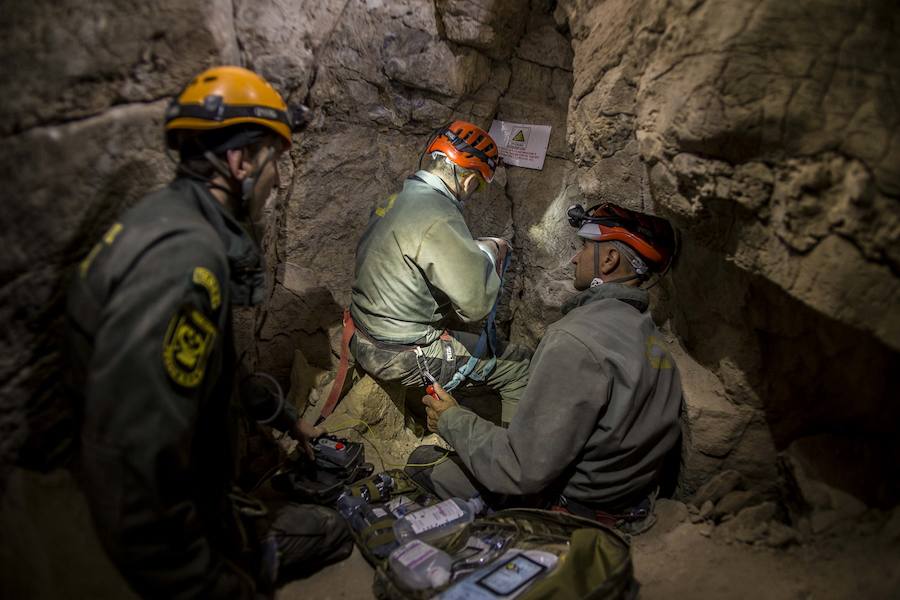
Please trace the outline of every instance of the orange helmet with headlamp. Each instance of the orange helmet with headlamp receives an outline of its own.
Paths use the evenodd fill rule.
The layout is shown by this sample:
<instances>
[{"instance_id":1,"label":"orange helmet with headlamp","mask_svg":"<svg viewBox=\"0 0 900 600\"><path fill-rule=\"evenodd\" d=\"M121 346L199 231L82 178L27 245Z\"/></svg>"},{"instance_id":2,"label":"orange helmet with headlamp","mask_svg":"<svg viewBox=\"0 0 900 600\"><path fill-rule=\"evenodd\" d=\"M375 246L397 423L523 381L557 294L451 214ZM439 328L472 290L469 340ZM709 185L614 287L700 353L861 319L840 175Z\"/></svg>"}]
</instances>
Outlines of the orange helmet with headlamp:
<instances>
[{"instance_id":1,"label":"orange helmet with headlamp","mask_svg":"<svg viewBox=\"0 0 900 600\"><path fill-rule=\"evenodd\" d=\"M491 182L499 162L499 153L496 143L486 131L466 121L456 120L436 130L426 147L425 153L441 152L454 164L461 168L472 170L479 172L486 182Z\"/></svg>"},{"instance_id":2,"label":"orange helmet with headlamp","mask_svg":"<svg viewBox=\"0 0 900 600\"><path fill-rule=\"evenodd\" d=\"M570 225L578 228L577 236L598 242L617 241L622 242L632 249L643 259L652 265L652 269L657 272L665 272L671 265L676 253L677 243L675 231L666 219L638 212L609 203L595 205L586 211L581 205L574 205L567 210L567 215Z\"/></svg>"}]
</instances>

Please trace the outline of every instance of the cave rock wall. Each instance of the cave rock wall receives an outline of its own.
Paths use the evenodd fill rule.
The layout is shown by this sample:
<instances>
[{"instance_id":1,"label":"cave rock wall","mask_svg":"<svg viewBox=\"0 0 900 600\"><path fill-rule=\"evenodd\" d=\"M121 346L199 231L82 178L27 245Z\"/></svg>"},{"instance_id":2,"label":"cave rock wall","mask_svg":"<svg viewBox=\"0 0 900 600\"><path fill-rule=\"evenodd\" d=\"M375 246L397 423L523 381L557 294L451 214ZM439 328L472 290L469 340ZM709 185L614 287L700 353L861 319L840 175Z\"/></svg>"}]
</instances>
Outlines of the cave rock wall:
<instances>
[{"instance_id":1,"label":"cave rock wall","mask_svg":"<svg viewBox=\"0 0 900 600\"><path fill-rule=\"evenodd\" d=\"M348 303L355 245L375 205L402 185L433 126L457 117L487 126L493 118L550 124L553 130L544 171L502 168L486 197L465 207L474 234L509 236L517 249L501 312L502 326L514 340L535 345L571 290L569 259L577 246L562 213L570 203L610 200L670 217L683 233L683 255L670 277L654 291L656 317L664 326L685 381L687 433L681 489L686 495L722 469L736 469L755 487L772 489L779 476L777 453L790 448L810 459L813 471L877 503L898 498L895 484L883 484L885 463L896 466L896 386L884 376L898 367L898 196L900 189L898 13L888 0L844 2L702 1L378 0L157 2L143 6L104 0L88 3L38 1L17 6L3 22L0 46L19 76L3 80L5 176L14 188L2 218L7 251L0 261L0 311L8 327L2 339L2 451L6 465L29 437L28 414L59 402L61 312L66 275L118 212L172 176L160 135L165 102L191 75L212 64L239 63L262 72L293 102L304 101L317 111L313 123L284 160L278 200L265 242L272 292L266 306L236 313L241 350L249 362L288 383L294 349L299 348L317 369L333 369L341 309ZM863 458L849 470L846 456Z\"/></svg>"},{"instance_id":2,"label":"cave rock wall","mask_svg":"<svg viewBox=\"0 0 900 600\"><path fill-rule=\"evenodd\" d=\"M761 487L778 481L775 452L785 450L805 456L818 476L876 503L888 504L898 501L897 476L897 386L887 375L897 370L900 345L900 280L898 276L900 177L900 11L888 0L847 2L755 0L747 3L716 0L590 2L562 0L555 15L572 29L574 78L568 121L568 140L574 153L579 191L589 200L614 199L670 217L682 232L682 255L673 273L657 292L657 314L677 340L688 408L686 492L723 465L741 471Z\"/></svg>"}]
</instances>

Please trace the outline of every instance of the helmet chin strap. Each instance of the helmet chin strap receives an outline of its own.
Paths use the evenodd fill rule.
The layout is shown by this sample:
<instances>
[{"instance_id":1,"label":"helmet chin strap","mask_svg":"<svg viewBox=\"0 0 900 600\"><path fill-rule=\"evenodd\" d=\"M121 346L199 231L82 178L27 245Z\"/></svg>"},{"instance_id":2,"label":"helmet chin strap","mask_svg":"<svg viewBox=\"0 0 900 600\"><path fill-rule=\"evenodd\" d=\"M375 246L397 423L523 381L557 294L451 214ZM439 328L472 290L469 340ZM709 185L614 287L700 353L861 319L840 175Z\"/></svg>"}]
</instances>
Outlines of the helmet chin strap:
<instances>
[{"instance_id":1,"label":"helmet chin strap","mask_svg":"<svg viewBox=\"0 0 900 600\"><path fill-rule=\"evenodd\" d=\"M617 283L623 283L641 278L639 274L634 274L606 281L601 278L600 265L600 242L594 242L594 250L593 254L594 262L594 278L591 280L589 288L593 288L604 284Z\"/></svg>"},{"instance_id":2,"label":"helmet chin strap","mask_svg":"<svg viewBox=\"0 0 900 600\"><path fill-rule=\"evenodd\" d=\"M227 181L231 181L235 180L226 162L222 160L212 152L207 150L203 154L204 158L212 165L215 171ZM235 193L233 189L216 183L210 177L206 183L211 187L223 191L230 197L235 198ZM237 203L237 208L239 212L244 212L244 200L242 196Z\"/></svg>"},{"instance_id":3,"label":"helmet chin strap","mask_svg":"<svg viewBox=\"0 0 900 600\"><path fill-rule=\"evenodd\" d=\"M257 167L240 182L240 195L238 203L238 218L251 217L250 209L255 196L255 189L259 176L266 166L272 159L275 153L269 146L264 149L266 155ZM210 151L205 151L204 156L213 167L226 181L235 180L227 164ZM233 190L209 181L210 186L224 191L234 198L235 194Z\"/></svg>"},{"instance_id":4,"label":"helmet chin strap","mask_svg":"<svg viewBox=\"0 0 900 600\"><path fill-rule=\"evenodd\" d=\"M462 190L461 189L456 165L451 163L453 171L455 186L455 196L457 200L461 205L464 201L461 197Z\"/></svg>"}]
</instances>

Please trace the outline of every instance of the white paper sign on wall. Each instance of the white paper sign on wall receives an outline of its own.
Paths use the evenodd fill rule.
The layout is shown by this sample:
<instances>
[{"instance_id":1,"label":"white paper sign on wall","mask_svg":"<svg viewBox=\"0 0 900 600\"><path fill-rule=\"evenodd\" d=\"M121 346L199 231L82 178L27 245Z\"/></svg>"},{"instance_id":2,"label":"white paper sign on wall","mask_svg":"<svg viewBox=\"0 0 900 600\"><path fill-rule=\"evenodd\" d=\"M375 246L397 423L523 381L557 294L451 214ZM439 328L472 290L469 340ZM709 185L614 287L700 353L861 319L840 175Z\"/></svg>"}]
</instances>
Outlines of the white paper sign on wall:
<instances>
[{"instance_id":1,"label":"white paper sign on wall","mask_svg":"<svg viewBox=\"0 0 900 600\"><path fill-rule=\"evenodd\" d=\"M494 120L489 131L491 136L499 146L499 153L504 163L539 170L543 167L550 136L551 126L508 122Z\"/></svg>"}]
</instances>

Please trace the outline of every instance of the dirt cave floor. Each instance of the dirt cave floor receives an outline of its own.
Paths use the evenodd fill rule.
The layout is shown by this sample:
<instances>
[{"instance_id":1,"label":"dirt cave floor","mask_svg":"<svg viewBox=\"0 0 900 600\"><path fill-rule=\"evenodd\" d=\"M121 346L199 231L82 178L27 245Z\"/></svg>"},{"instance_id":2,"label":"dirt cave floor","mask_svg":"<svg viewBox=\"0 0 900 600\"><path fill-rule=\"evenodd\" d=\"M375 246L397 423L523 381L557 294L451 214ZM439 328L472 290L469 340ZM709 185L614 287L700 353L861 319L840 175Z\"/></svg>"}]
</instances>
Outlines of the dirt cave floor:
<instances>
[{"instance_id":1,"label":"dirt cave floor","mask_svg":"<svg viewBox=\"0 0 900 600\"><path fill-rule=\"evenodd\" d=\"M636 576L641 585L640 598L644 600L693 598L712 599L814 600L827 599L900 599L900 544L888 540L879 532L863 536L858 534L840 536L779 550L723 541L711 536L708 524L691 524L683 510L661 510L657 524L651 530L632 541ZM277 600L298 600L311 597L326 600L374 598L371 589L374 572L357 550L347 560L329 567L306 579L291 583L278 591Z\"/></svg>"}]
</instances>

